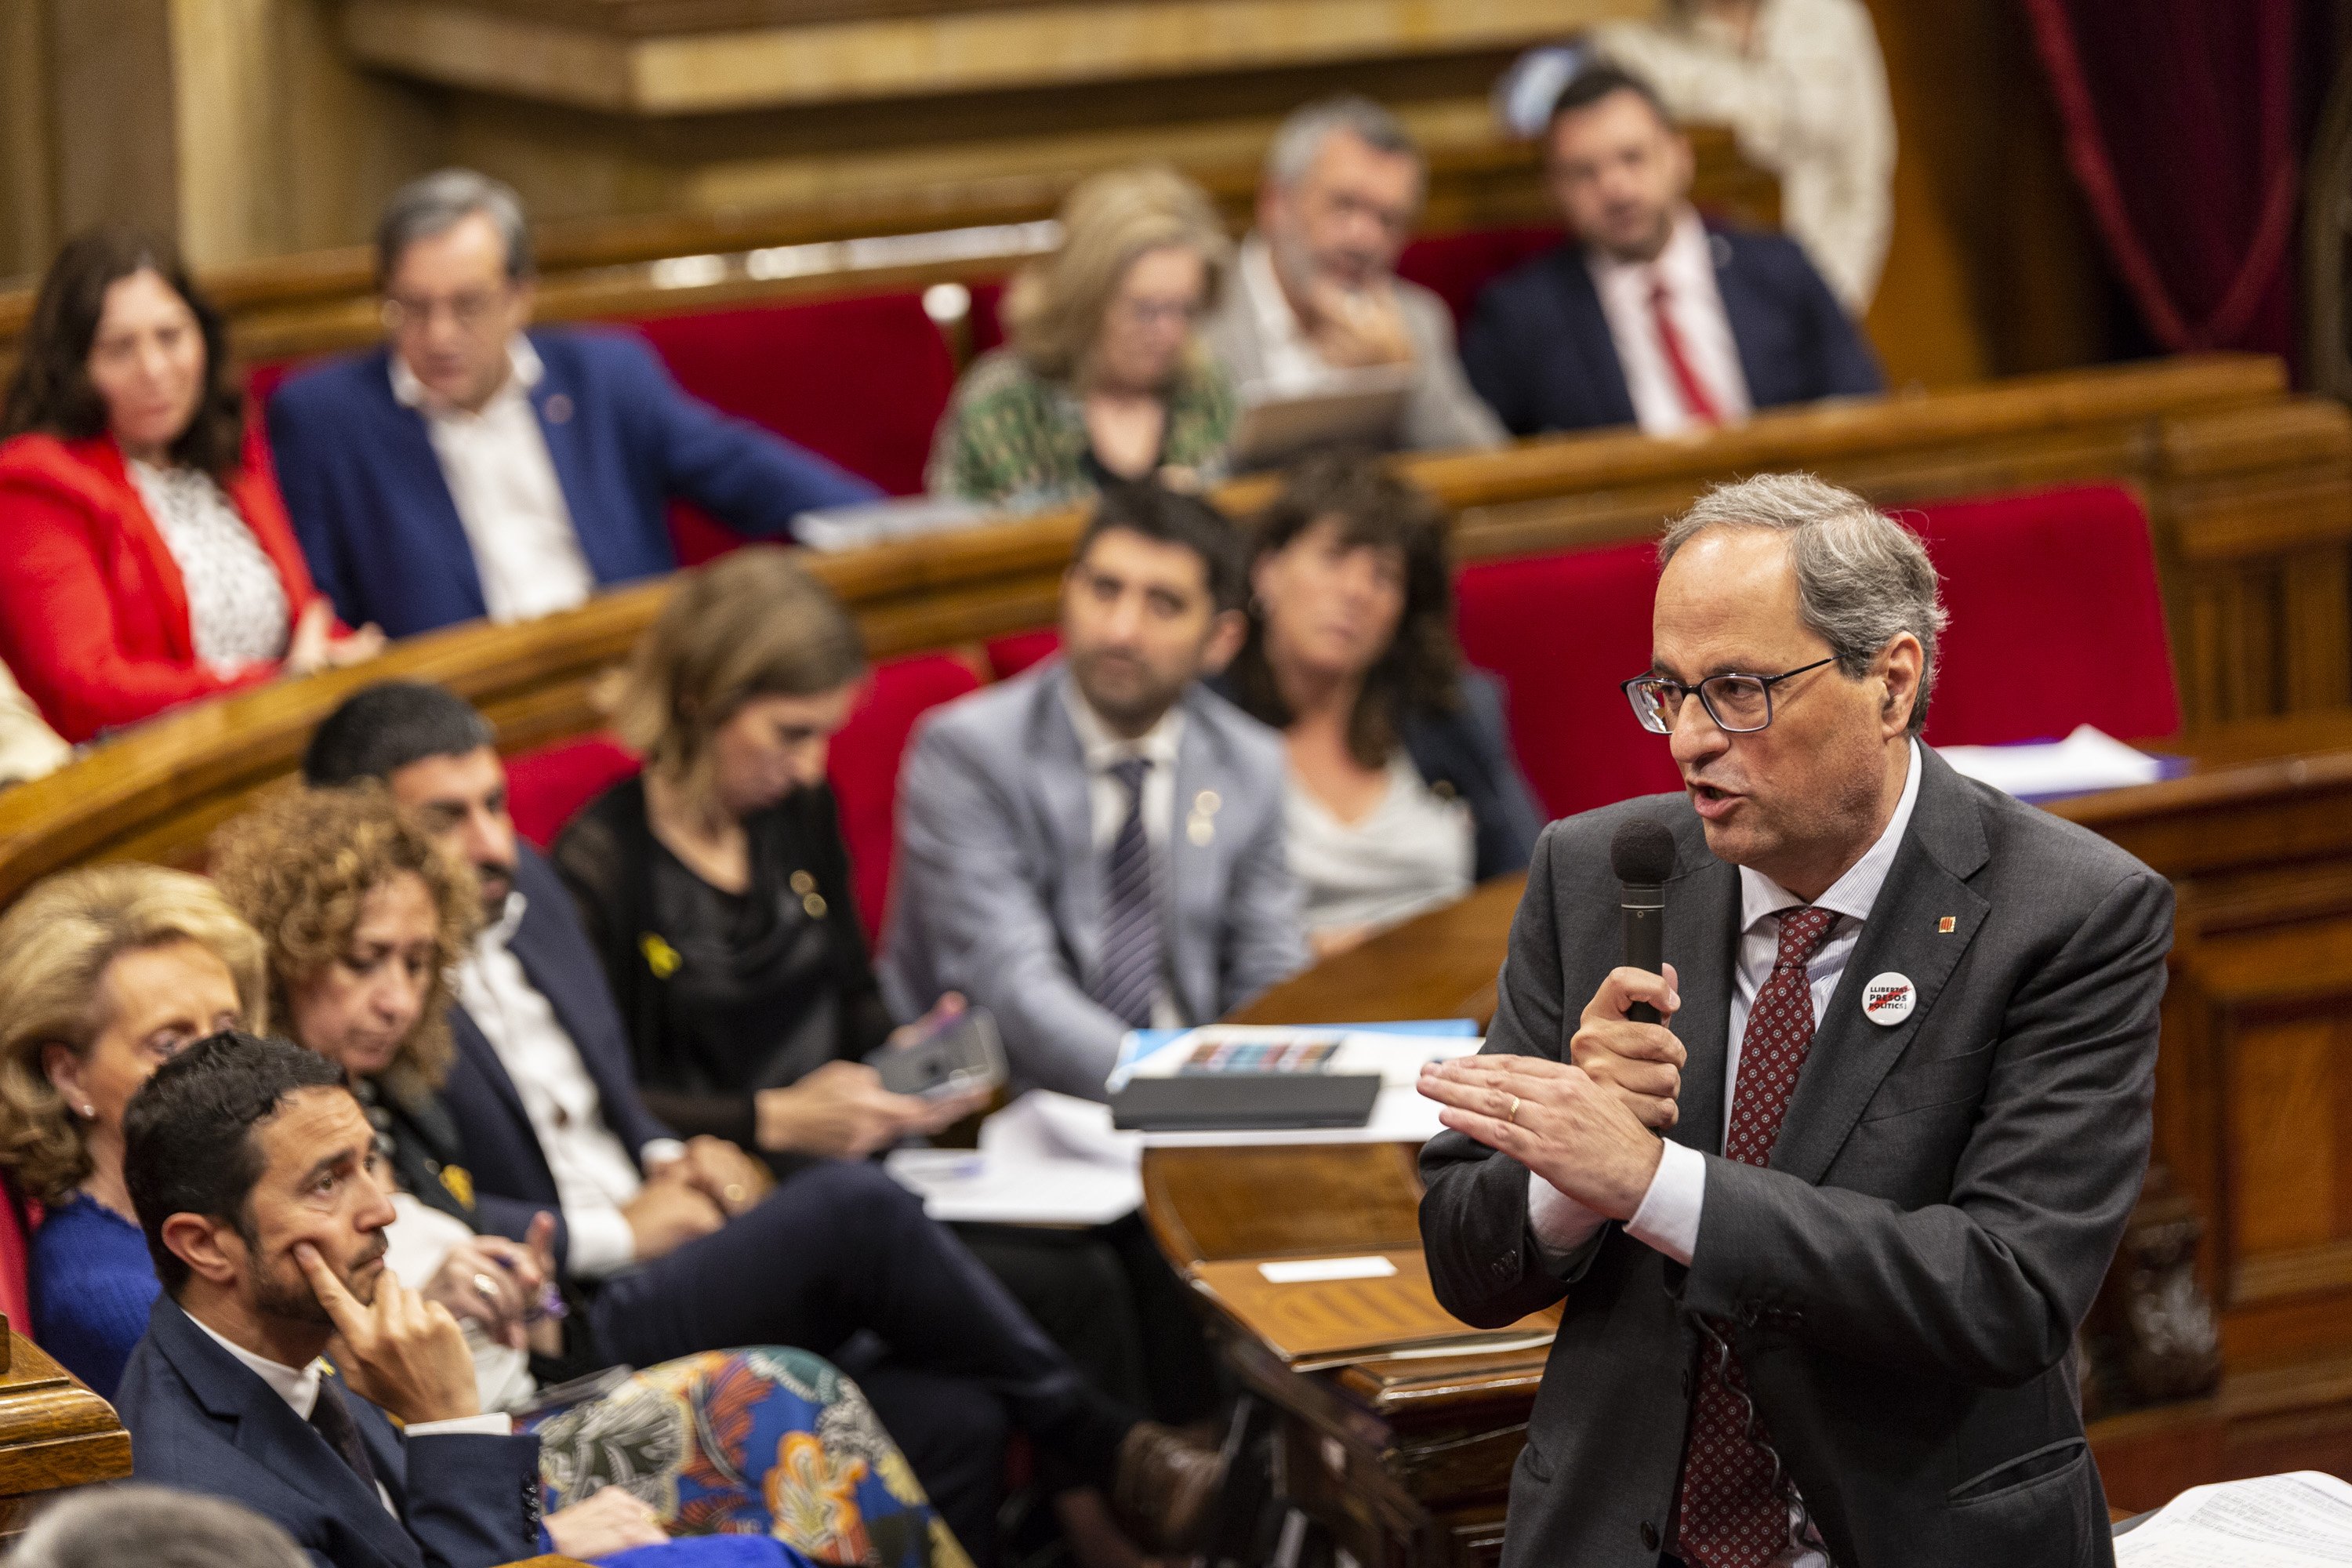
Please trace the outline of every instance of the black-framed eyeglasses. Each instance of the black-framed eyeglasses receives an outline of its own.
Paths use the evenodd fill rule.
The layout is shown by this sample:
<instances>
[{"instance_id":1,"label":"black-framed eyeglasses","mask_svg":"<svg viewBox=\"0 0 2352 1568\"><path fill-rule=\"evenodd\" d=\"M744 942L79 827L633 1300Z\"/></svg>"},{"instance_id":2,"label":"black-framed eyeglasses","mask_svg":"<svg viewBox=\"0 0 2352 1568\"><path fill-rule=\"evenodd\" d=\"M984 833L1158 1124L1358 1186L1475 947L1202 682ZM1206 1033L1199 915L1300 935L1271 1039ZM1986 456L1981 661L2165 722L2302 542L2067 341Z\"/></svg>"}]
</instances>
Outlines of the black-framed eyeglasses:
<instances>
[{"instance_id":1,"label":"black-framed eyeglasses","mask_svg":"<svg viewBox=\"0 0 2352 1568\"><path fill-rule=\"evenodd\" d=\"M1773 720L1772 688L1784 681L1834 662L1834 656L1769 677L1729 672L1708 677L1691 687L1660 675L1644 675L1622 682L1621 686L1643 727L1654 733L1670 734L1685 699L1696 692L1709 716L1720 730L1734 733L1755 732L1768 728Z\"/></svg>"}]
</instances>

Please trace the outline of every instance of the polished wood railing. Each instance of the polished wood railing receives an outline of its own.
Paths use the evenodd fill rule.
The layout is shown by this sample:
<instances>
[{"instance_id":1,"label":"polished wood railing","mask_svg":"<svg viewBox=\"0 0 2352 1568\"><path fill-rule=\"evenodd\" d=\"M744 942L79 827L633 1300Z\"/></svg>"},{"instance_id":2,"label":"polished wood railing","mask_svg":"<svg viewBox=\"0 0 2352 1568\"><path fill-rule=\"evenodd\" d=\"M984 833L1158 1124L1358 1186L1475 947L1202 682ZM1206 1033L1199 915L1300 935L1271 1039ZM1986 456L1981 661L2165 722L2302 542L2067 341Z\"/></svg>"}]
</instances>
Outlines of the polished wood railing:
<instances>
[{"instance_id":1,"label":"polished wood railing","mask_svg":"<svg viewBox=\"0 0 2352 1568\"><path fill-rule=\"evenodd\" d=\"M1404 458L1402 467L1455 509L1457 555L1473 561L1645 537L1710 483L1767 468L1808 468L1890 503L2101 477L2131 482L2148 501L2189 725L2341 706L2351 697L2352 416L2334 402L2290 397L2276 361L2219 354L2032 378L1960 391L1777 414L1702 439L1666 442L1618 432L1541 439L1496 452ZM370 666L279 684L168 714L106 742L53 777L0 794L0 902L47 872L95 857L190 860L215 825L294 771L310 730L352 689L391 676L440 680L484 708L510 750L583 733L598 725L589 687L626 652L667 591L658 581L607 594L575 611L520 626L469 625L405 641ZM1064 513L810 559L856 611L878 658L1048 625L1079 515ZM1257 505L1269 491L1262 479L1229 486L1221 498L1235 509Z\"/></svg>"}]
</instances>

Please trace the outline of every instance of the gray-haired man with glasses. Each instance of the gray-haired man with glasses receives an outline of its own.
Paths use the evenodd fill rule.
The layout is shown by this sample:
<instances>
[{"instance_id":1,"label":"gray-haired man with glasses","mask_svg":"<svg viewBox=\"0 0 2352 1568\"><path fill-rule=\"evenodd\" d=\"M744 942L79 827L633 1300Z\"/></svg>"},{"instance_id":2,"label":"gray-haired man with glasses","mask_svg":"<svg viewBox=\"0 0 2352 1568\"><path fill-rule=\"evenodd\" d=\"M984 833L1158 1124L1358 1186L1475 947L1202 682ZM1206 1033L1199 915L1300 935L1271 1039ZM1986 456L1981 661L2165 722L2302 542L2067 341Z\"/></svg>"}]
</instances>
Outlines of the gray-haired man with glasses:
<instances>
[{"instance_id":1,"label":"gray-haired man with glasses","mask_svg":"<svg viewBox=\"0 0 2352 1568\"><path fill-rule=\"evenodd\" d=\"M1643 727L1667 737L1685 789L1582 815L1547 829L1515 922L1486 1052L1423 1074L1449 1129L1424 1150L1423 1241L1439 1297L1469 1322L1497 1325L1557 1301L1564 1314L1512 1487L1503 1568L1570 1562L1582 1568L1791 1568L2112 1563L2102 1488L2083 1436L2071 1351L2137 1194L2149 1144L2153 1062L2173 899L2168 883L2105 840L1958 775L1921 742L1943 619L1933 569L1916 538L1857 497L1803 476L1768 476L1717 489L1670 526L1662 545L1651 670L1623 686ZM1620 893L1610 846L1627 823L1661 825L1671 839L1663 975L1616 965Z\"/></svg>"}]
</instances>

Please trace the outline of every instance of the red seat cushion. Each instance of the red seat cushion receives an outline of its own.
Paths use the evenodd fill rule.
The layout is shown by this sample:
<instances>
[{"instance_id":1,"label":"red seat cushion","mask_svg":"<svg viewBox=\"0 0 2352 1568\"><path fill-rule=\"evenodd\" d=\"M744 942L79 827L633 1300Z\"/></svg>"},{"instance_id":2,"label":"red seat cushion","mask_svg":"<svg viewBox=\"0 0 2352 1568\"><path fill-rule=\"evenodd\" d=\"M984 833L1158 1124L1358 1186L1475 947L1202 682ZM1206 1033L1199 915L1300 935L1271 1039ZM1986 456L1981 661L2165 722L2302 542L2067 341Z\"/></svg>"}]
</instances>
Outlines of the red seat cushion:
<instances>
[{"instance_id":1,"label":"red seat cushion","mask_svg":"<svg viewBox=\"0 0 2352 1568\"><path fill-rule=\"evenodd\" d=\"M998 680L1007 679L1055 655L1058 650L1058 633L1056 629L1045 628L1006 635L991 640L985 645L985 654L992 678Z\"/></svg>"},{"instance_id":2,"label":"red seat cushion","mask_svg":"<svg viewBox=\"0 0 2352 1568\"><path fill-rule=\"evenodd\" d=\"M507 764L510 812L519 833L536 847L546 851L573 816L606 789L637 773L640 764L636 755L605 734L559 743L509 758Z\"/></svg>"},{"instance_id":3,"label":"red seat cushion","mask_svg":"<svg viewBox=\"0 0 2352 1568\"><path fill-rule=\"evenodd\" d=\"M0 1313L5 1313L9 1329L30 1338L35 1326L31 1318L28 1275L30 1226L37 1225L40 1217L39 1205L28 1204L20 1193L13 1177L0 1177Z\"/></svg>"},{"instance_id":4,"label":"red seat cushion","mask_svg":"<svg viewBox=\"0 0 2352 1568\"><path fill-rule=\"evenodd\" d=\"M1655 550L1645 542L1475 564L1463 570L1456 584L1460 637L1468 662L1496 675L1504 685L1511 730L1522 767L1549 816L1566 816L1637 795L1677 788L1679 779L1664 738L1642 731L1617 683L1648 669Z\"/></svg>"},{"instance_id":5,"label":"red seat cushion","mask_svg":"<svg viewBox=\"0 0 2352 1568\"><path fill-rule=\"evenodd\" d=\"M982 681L968 664L950 655L931 652L877 665L860 703L832 744L830 768L861 917L870 943L878 941L889 888L894 845L896 788L901 760L915 723L928 710L978 689Z\"/></svg>"},{"instance_id":6,"label":"red seat cushion","mask_svg":"<svg viewBox=\"0 0 2352 1568\"><path fill-rule=\"evenodd\" d=\"M2179 729L2179 709L2147 524L2137 500L2125 488L2102 484L1939 504L1902 513L1927 543L1950 615L1927 733L1937 744L1992 743L2061 737L2084 722L2126 741L2163 737ZM1655 552L1647 542L1471 565L1457 585L1461 642L1470 661L1504 680L1515 744L1539 800L1556 816L1679 785L1664 739L1639 730L1617 684L1648 668Z\"/></svg>"},{"instance_id":7,"label":"red seat cushion","mask_svg":"<svg viewBox=\"0 0 2352 1568\"><path fill-rule=\"evenodd\" d=\"M1530 257L1557 247L1565 236L1558 226L1534 226L1475 230L1416 238L1404 248L1396 266L1399 275L1433 290L1448 303L1458 329L1467 320L1478 295L1490 281Z\"/></svg>"},{"instance_id":8,"label":"red seat cushion","mask_svg":"<svg viewBox=\"0 0 2352 1568\"><path fill-rule=\"evenodd\" d=\"M1937 566L1951 618L1930 703L1927 737L1939 744L1976 744L2059 738L2086 721L2120 739L2144 742L2178 732L2180 712L2148 524L2137 499L2121 485L2095 485L1931 505L1905 514L1924 537Z\"/></svg>"}]
</instances>

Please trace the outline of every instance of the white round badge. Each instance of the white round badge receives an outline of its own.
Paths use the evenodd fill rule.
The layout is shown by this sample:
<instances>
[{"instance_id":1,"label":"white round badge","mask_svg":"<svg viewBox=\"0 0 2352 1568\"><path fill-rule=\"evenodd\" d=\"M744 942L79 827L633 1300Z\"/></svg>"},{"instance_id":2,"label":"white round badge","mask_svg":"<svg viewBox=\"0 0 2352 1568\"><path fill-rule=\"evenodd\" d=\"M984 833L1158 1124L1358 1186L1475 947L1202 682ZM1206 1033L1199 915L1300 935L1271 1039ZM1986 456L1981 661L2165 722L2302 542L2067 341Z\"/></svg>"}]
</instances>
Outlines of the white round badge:
<instances>
[{"instance_id":1,"label":"white round badge","mask_svg":"<svg viewBox=\"0 0 2352 1568\"><path fill-rule=\"evenodd\" d=\"M1911 1016L1916 1001L1916 989L1908 977L1897 972L1885 972L1872 978L1865 986L1863 1001L1864 1016L1881 1026L1893 1026Z\"/></svg>"}]
</instances>

